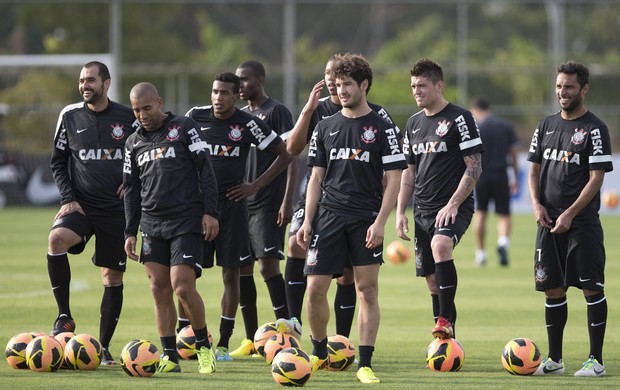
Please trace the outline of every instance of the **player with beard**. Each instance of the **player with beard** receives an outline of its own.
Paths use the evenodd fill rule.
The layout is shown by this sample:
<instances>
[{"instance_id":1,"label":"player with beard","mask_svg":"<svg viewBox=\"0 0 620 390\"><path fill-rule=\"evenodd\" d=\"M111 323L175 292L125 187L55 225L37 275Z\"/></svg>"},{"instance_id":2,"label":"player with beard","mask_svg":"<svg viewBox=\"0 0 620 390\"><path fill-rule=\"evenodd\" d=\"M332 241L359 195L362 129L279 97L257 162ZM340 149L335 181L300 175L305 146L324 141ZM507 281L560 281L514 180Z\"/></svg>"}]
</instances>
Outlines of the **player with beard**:
<instances>
[{"instance_id":1,"label":"player with beard","mask_svg":"<svg viewBox=\"0 0 620 390\"><path fill-rule=\"evenodd\" d=\"M415 200L414 205L416 275L425 277L432 299L433 313L436 324L431 333L438 338L454 338L454 324L456 320L455 298L457 286L457 272L453 257L453 250L462 238L471 221L474 210L473 190L482 170L480 161L483 147L475 121L470 112L447 101L443 95L444 88L443 71L440 65L427 58L421 58L410 71L412 94L421 110L407 120L404 150L409 167L403 172L396 216L396 232L400 238L409 241L407 234L409 230L406 209L413 195Z\"/></svg>"},{"instance_id":2,"label":"player with beard","mask_svg":"<svg viewBox=\"0 0 620 390\"><path fill-rule=\"evenodd\" d=\"M197 121L200 125L206 140L218 185L219 194L218 198L220 215L220 234L215 240L206 242L203 267L212 267L217 253L217 265L221 267L224 286L220 327L220 336L216 352L218 361L232 361L228 350L230 338L233 332L235 317L239 301L240 269L253 260L249 247L249 233L247 203L247 197L256 194L286 169L292 158L287 152L285 143L263 120L235 107L235 104L239 98L240 80L234 73L226 72L217 75L214 80L211 95L212 106L191 108L186 115ZM262 151L266 150L277 156L268 168L252 182L243 181L249 152L252 144ZM184 316L180 309L180 317Z\"/></svg>"},{"instance_id":3,"label":"player with beard","mask_svg":"<svg viewBox=\"0 0 620 390\"><path fill-rule=\"evenodd\" d=\"M308 101L287 140L287 150L294 155L300 154L309 142L312 131L320 121L337 113L343 108L338 97L334 76L331 70L333 61L343 55L335 53L326 64L324 78L314 86ZM296 233L304 219L305 207L305 189L301 195L294 213L289 232L289 241L285 275L288 306L291 319L277 321L279 330L291 333L301 333L301 313L306 286L306 279L303 273L306 252L297 242ZM336 323L336 333L349 337L355 313L357 294L355 290L353 271L349 264L343 271L343 275L337 278L337 288L334 301L334 308ZM394 123L387 111L379 105L367 101L369 107L390 123ZM320 93L326 85L329 95L319 99ZM307 173L306 183L311 173L311 167ZM400 139L400 129L394 124ZM370 86L365 93L369 94Z\"/></svg>"},{"instance_id":4,"label":"player with beard","mask_svg":"<svg viewBox=\"0 0 620 390\"><path fill-rule=\"evenodd\" d=\"M74 332L76 328L70 308L70 290L71 272L67 254L78 254L83 252L87 243L92 236L96 237L95 252L92 258L93 263L100 268L104 289L100 310L100 327L99 340L103 346L102 365L117 365L108 349L120 316L123 300L123 275L126 269L126 256L123 248L125 219L123 209L123 196L122 175L123 151L126 139L139 125L130 109L110 100L107 95L111 81L107 65L94 61L84 65L79 75L79 91L83 98L82 102L66 106L60 114L54 139L54 146L51 161L51 169L61 196L61 207L55 217L48 239L47 263L49 276L59 313L51 332L52 336L68 331Z\"/></svg>"},{"instance_id":5,"label":"player with beard","mask_svg":"<svg viewBox=\"0 0 620 390\"><path fill-rule=\"evenodd\" d=\"M360 305L358 318L359 348L359 362L356 377L361 383L370 384L380 382L373 371L371 362L379 326L378 279L379 269L383 261L382 255L385 223L397 199L401 172L406 166L405 158L401 151L396 128L371 109L366 100L366 94L372 83L372 71L366 59L360 55L344 54L334 59L332 67L342 110L318 123L313 133L308 152L308 165L313 167L306 194L306 214L302 225L297 232L298 243L308 251L304 272L307 276L308 288L307 314L311 331L313 372L328 364L327 329L329 310L327 294L333 276L341 274L348 262L352 264L356 289ZM384 174L387 178L384 191L383 179Z\"/></svg>"},{"instance_id":6,"label":"player with beard","mask_svg":"<svg viewBox=\"0 0 620 390\"><path fill-rule=\"evenodd\" d=\"M545 319L548 338L549 354L541 363L534 375L548 375L565 373L562 352L563 336L568 314L566 290L571 286L581 289L586 300L590 348L589 357L575 376L595 377L606 375L602 354L608 310L604 287L605 278L604 271L606 258L602 225L598 214L600 207L600 190L606 173L613 170L609 132L606 125L585 107L585 97L589 90L589 70L585 65L571 61L559 65L556 70L555 92L560 108L559 112L540 121L531 141L528 158L531 163L528 179L531 200L535 217L538 224L534 256L535 289L545 293Z\"/></svg>"},{"instance_id":7,"label":"player with beard","mask_svg":"<svg viewBox=\"0 0 620 390\"><path fill-rule=\"evenodd\" d=\"M144 265L154 302L157 327L163 348L163 352L157 372L180 372L174 325L176 314L173 295L177 297L179 304L188 315L195 334L196 351L200 373L209 374L216 370L215 355L208 338L204 303L196 288L196 278L202 274L201 262L205 240L212 240L218 235L217 186L204 139L197 123L189 118L162 111L163 101L151 83L138 83L131 89L130 98L133 112L140 122L141 128L128 139L126 146L123 182L126 190L125 205L126 223L125 236L125 251L132 260L140 260ZM142 243L140 257L136 251L138 226L142 230Z\"/></svg>"},{"instance_id":8,"label":"player with beard","mask_svg":"<svg viewBox=\"0 0 620 390\"><path fill-rule=\"evenodd\" d=\"M267 287L276 319L289 317L287 308L285 284L280 269L280 260L284 259L285 229L292 217L294 196L298 173L298 159L294 158L289 167L264 188L247 199L249 223L249 231L252 257L258 260L260 272ZM264 67L260 62L251 60L241 63L235 72L240 79L240 98L249 102L242 110L262 119L283 139L287 137L289 131L294 127L291 112L277 100L268 96L264 87L266 75ZM246 336L240 347L229 354L234 357L256 354L254 347L253 337L258 328L257 293L254 277L254 261L240 269L240 308L244 321ZM245 180L251 182L255 180L272 164L276 157L273 153L258 150L252 146L249 154Z\"/></svg>"}]
</instances>

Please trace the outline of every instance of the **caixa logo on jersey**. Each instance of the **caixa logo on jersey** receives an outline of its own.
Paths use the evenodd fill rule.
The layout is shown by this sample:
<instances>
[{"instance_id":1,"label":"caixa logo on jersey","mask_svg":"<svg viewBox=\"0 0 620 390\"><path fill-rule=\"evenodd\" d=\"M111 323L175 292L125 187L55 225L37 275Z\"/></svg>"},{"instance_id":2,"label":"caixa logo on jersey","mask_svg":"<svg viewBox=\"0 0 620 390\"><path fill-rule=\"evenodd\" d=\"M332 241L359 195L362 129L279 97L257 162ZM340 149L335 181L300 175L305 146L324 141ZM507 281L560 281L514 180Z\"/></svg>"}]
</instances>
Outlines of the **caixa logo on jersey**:
<instances>
[{"instance_id":1,"label":"caixa logo on jersey","mask_svg":"<svg viewBox=\"0 0 620 390\"><path fill-rule=\"evenodd\" d=\"M553 148L546 148L543 153L543 158L547 160L557 161L563 163L575 164L580 165L580 155L577 153L569 151L555 149Z\"/></svg>"},{"instance_id":2,"label":"caixa logo on jersey","mask_svg":"<svg viewBox=\"0 0 620 390\"><path fill-rule=\"evenodd\" d=\"M170 158L175 158L176 156L174 147L156 147L156 148L144 152L138 155L137 159L137 163L140 167L149 162L161 159Z\"/></svg>"},{"instance_id":3,"label":"caixa logo on jersey","mask_svg":"<svg viewBox=\"0 0 620 390\"><path fill-rule=\"evenodd\" d=\"M113 148L109 149L80 149L78 152L79 158L83 161L102 160L119 160L123 159L123 149L118 149Z\"/></svg>"},{"instance_id":4,"label":"caixa logo on jersey","mask_svg":"<svg viewBox=\"0 0 620 390\"><path fill-rule=\"evenodd\" d=\"M330 160L353 160L365 162L370 162L370 152L361 149L347 148L332 148L329 153Z\"/></svg>"}]
</instances>

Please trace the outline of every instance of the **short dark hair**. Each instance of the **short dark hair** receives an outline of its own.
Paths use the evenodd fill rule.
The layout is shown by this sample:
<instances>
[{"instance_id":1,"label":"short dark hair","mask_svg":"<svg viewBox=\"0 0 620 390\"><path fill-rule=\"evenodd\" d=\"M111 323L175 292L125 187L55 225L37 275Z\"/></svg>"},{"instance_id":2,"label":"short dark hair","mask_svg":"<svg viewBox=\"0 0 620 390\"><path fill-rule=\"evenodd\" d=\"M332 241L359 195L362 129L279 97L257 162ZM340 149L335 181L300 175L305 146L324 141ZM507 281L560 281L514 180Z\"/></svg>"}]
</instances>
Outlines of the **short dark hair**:
<instances>
[{"instance_id":1,"label":"short dark hair","mask_svg":"<svg viewBox=\"0 0 620 390\"><path fill-rule=\"evenodd\" d=\"M486 111L490 109L490 104L488 100L486 98L477 96L479 97L473 97L471 100L471 107L479 109L483 111Z\"/></svg>"},{"instance_id":2,"label":"short dark hair","mask_svg":"<svg viewBox=\"0 0 620 390\"><path fill-rule=\"evenodd\" d=\"M261 77L265 78L266 76L265 68L261 62L254 60L249 60L242 63L237 67L240 68L247 68L251 69L256 77Z\"/></svg>"},{"instance_id":3,"label":"short dark hair","mask_svg":"<svg viewBox=\"0 0 620 390\"><path fill-rule=\"evenodd\" d=\"M413 77L424 77L429 79L435 84L439 81L443 81L443 71L441 65L434 61L428 58L424 57L419 60L415 63L413 67L410 71L410 75Z\"/></svg>"},{"instance_id":4,"label":"short dark hair","mask_svg":"<svg viewBox=\"0 0 620 390\"><path fill-rule=\"evenodd\" d=\"M98 61L92 61L87 63L82 67L85 68L89 68L95 66L99 67L98 68L98 74L101 78L104 81L109 80L111 79L110 72L107 66L104 64Z\"/></svg>"},{"instance_id":5,"label":"short dark hair","mask_svg":"<svg viewBox=\"0 0 620 390\"><path fill-rule=\"evenodd\" d=\"M587 84L589 84L589 72L588 68L584 65L580 63L573 61L568 61L557 66L556 71L556 75L562 73L571 75L576 73L578 82L582 88Z\"/></svg>"},{"instance_id":6,"label":"short dark hair","mask_svg":"<svg viewBox=\"0 0 620 390\"><path fill-rule=\"evenodd\" d=\"M238 92L239 94L240 86L240 78L235 74L231 72L223 72L216 75L214 80L233 84L233 93L237 94Z\"/></svg>"},{"instance_id":7,"label":"short dark hair","mask_svg":"<svg viewBox=\"0 0 620 390\"><path fill-rule=\"evenodd\" d=\"M359 54L344 53L346 54L337 54L333 56L331 69L335 78L350 77L356 81L359 86L364 80L368 80L368 87L365 93L368 93L372 84L373 75L371 66L365 57Z\"/></svg>"}]
</instances>

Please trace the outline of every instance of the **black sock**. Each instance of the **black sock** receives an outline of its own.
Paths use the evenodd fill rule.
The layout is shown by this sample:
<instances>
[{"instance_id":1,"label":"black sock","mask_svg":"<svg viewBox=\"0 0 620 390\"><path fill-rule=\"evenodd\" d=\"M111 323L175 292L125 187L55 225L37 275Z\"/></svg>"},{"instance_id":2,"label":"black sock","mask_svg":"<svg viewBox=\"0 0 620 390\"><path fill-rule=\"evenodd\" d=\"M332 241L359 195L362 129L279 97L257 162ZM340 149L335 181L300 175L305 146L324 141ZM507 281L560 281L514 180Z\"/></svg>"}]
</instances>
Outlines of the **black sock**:
<instances>
[{"instance_id":1,"label":"black sock","mask_svg":"<svg viewBox=\"0 0 620 390\"><path fill-rule=\"evenodd\" d=\"M289 314L287 304L285 283L282 274L278 274L265 281L270 297L275 316L276 319L283 318L289 319Z\"/></svg>"},{"instance_id":2,"label":"black sock","mask_svg":"<svg viewBox=\"0 0 620 390\"><path fill-rule=\"evenodd\" d=\"M328 351L327 344L328 340L326 336L323 340L314 340L311 335L311 341L313 346L313 350L312 355L316 356L320 359L327 359L328 355Z\"/></svg>"},{"instance_id":3,"label":"black sock","mask_svg":"<svg viewBox=\"0 0 620 390\"><path fill-rule=\"evenodd\" d=\"M221 316L219 332L220 334L220 338L217 345L218 347L222 347L229 348L229 343L230 337L232 336L235 322L235 320L222 317Z\"/></svg>"},{"instance_id":4,"label":"black sock","mask_svg":"<svg viewBox=\"0 0 620 390\"><path fill-rule=\"evenodd\" d=\"M257 292L253 274L240 275L240 295L239 304L245 328L246 338L252 340L256 331L258 328L257 299Z\"/></svg>"},{"instance_id":5,"label":"black sock","mask_svg":"<svg viewBox=\"0 0 620 390\"><path fill-rule=\"evenodd\" d=\"M367 367L372 368L371 362L373 353L375 348L372 346L364 345L360 345L358 349L359 353L359 361L358 368L361 367Z\"/></svg>"},{"instance_id":6,"label":"black sock","mask_svg":"<svg viewBox=\"0 0 620 390\"><path fill-rule=\"evenodd\" d=\"M451 260L443 261L435 264L435 275L440 307L439 316L443 317L453 322L452 308L453 310L458 278L454 262L452 258Z\"/></svg>"},{"instance_id":7,"label":"black sock","mask_svg":"<svg viewBox=\"0 0 620 390\"><path fill-rule=\"evenodd\" d=\"M70 318L72 318L69 301L70 293L71 270L70 267L67 254L65 252L64 254L54 255L47 254L47 261L49 278L51 283L53 293L58 307L59 314L65 314Z\"/></svg>"},{"instance_id":8,"label":"black sock","mask_svg":"<svg viewBox=\"0 0 620 390\"><path fill-rule=\"evenodd\" d=\"M121 313L123 302L123 284L116 286L104 286L104 291L101 303L100 312L100 327L99 340L103 348L108 348L111 340L114 333Z\"/></svg>"},{"instance_id":9,"label":"black sock","mask_svg":"<svg viewBox=\"0 0 620 390\"><path fill-rule=\"evenodd\" d=\"M286 290L286 295L288 310L290 318L296 317L301 324L301 316L303 308L303 302L306 289L306 277L303 272L305 263L304 258L297 258L289 256L286 262L285 272Z\"/></svg>"},{"instance_id":10,"label":"black sock","mask_svg":"<svg viewBox=\"0 0 620 390\"><path fill-rule=\"evenodd\" d=\"M431 294L432 303L433 317L433 323L437 323L436 322L439 316L439 306L440 308L439 302L439 298L437 294Z\"/></svg>"},{"instance_id":11,"label":"black sock","mask_svg":"<svg viewBox=\"0 0 620 390\"><path fill-rule=\"evenodd\" d=\"M179 360L178 353L176 347L176 336L169 336L159 337L163 348L163 355L167 355L170 361L178 364Z\"/></svg>"},{"instance_id":12,"label":"black sock","mask_svg":"<svg viewBox=\"0 0 620 390\"><path fill-rule=\"evenodd\" d=\"M562 347L563 339L563 333L567 320L568 312L566 296L559 298L546 298L545 309L545 318L548 337L549 349L549 357L555 362L560 362L563 355Z\"/></svg>"},{"instance_id":13,"label":"black sock","mask_svg":"<svg viewBox=\"0 0 620 390\"><path fill-rule=\"evenodd\" d=\"M206 325L204 328L194 330L195 337L196 341L196 349L200 351L200 348L204 346L207 348L211 348L211 345L208 339L208 333Z\"/></svg>"},{"instance_id":14,"label":"black sock","mask_svg":"<svg viewBox=\"0 0 620 390\"><path fill-rule=\"evenodd\" d=\"M178 334L184 327L185 327L191 324L188 318L186 318L178 317L178 327L176 330Z\"/></svg>"},{"instance_id":15,"label":"black sock","mask_svg":"<svg viewBox=\"0 0 620 390\"><path fill-rule=\"evenodd\" d=\"M338 284L334 301L334 307L336 323L336 333L344 336L348 338L350 334L355 313L356 301L357 297L354 283L352 284L344 285Z\"/></svg>"},{"instance_id":16,"label":"black sock","mask_svg":"<svg viewBox=\"0 0 620 390\"><path fill-rule=\"evenodd\" d=\"M607 316L608 310L606 297L603 291L592 296L585 297L587 304L587 313L588 327L590 342L590 356L595 358L600 364L603 364L602 352L605 333Z\"/></svg>"}]
</instances>

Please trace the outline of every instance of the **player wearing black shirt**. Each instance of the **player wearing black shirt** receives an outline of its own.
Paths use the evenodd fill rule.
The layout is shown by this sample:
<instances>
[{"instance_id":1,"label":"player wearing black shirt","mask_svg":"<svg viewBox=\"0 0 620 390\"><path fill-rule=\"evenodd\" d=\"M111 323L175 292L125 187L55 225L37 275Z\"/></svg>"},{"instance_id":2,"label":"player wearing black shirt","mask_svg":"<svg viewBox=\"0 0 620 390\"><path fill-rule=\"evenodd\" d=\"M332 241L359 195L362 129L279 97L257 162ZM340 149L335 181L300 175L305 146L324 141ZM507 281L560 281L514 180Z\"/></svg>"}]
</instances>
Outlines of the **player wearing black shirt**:
<instances>
[{"instance_id":1,"label":"player wearing black shirt","mask_svg":"<svg viewBox=\"0 0 620 390\"><path fill-rule=\"evenodd\" d=\"M220 337L217 347L217 357L220 362L233 360L228 351L229 340L233 332L235 317L239 301L240 269L253 260L249 247L248 216L246 198L255 194L286 169L292 158L286 151L285 143L281 139L263 120L236 108L235 104L239 97L240 79L230 71L216 75L211 93L212 106L193 108L186 114L200 124L207 144L219 189L220 234L214 241L206 243L203 267L213 267L214 257L217 252L217 265L221 266L224 285L224 291L222 299L222 313L220 325ZM268 169L252 182L244 182L248 154L253 143L260 150L268 150L277 156Z\"/></svg>"},{"instance_id":2,"label":"player wearing black shirt","mask_svg":"<svg viewBox=\"0 0 620 390\"><path fill-rule=\"evenodd\" d=\"M471 111L477 122L480 133L480 137L486 150L482 155L483 172L477 182L474 194L476 205L473 223L473 231L476 245L475 264L479 266L485 265L487 261L487 254L485 248L486 224L489 201L493 199L495 211L498 216L497 227L498 238L497 247L500 265L505 266L509 265L508 252L511 227L510 200L511 193L516 193L519 187L519 180L517 150L518 140L513 125L508 121L493 114L488 101L481 97L472 98ZM510 181L507 170L509 158L513 174Z\"/></svg>"},{"instance_id":3,"label":"player wearing black shirt","mask_svg":"<svg viewBox=\"0 0 620 390\"><path fill-rule=\"evenodd\" d=\"M603 240L603 231L598 213L600 206L600 189L603 183L605 173L613 170L609 132L607 126L585 107L585 96L589 89L589 72L587 66L571 61L557 66L555 90L560 107L560 112L542 119L533 135L528 155L531 165L528 180L531 201L538 226L534 259L534 270L536 290L546 292L545 317L549 348L549 355L541 363L534 375L559 374L564 373L564 365L562 361L562 341L568 313L566 291L570 285L582 289L587 305L587 314L590 345L589 357L575 376L602 376L606 374L602 354L608 309L604 289L605 250Z\"/></svg>"},{"instance_id":4,"label":"player wearing black shirt","mask_svg":"<svg viewBox=\"0 0 620 390\"><path fill-rule=\"evenodd\" d=\"M332 62L342 54L335 54L328 61L326 65L324 79L314 86L306 106L303 110L287 142L287 150L292 154L297 155L302 152L309 141L313 130L319 122L339 112L342 108L337 93L334 76L331 71ZM287 322L286 328L291 328L295 326L294 322L300 318L306 286L306 279L303 273L304 261L306 257L306 251L297 244L296 233L304 219L306 195L305 188L297 204L290 227L289 236L288 256L285 273L289 311L293 320ZM336 324L336 333L349 337L355 313L357 295L355 288L352 268L348 265L343 271L343 275L337 278L337 288L334 300L334 308ZM379 105L367 102L371 109L379 114L382 118L390 123L394 123L386 110ZM327 86L329 96L318 99L323 86ZM306 183L310 177L311 168L307 172ZM400 129L394 124L396 130L400 138Z\"/></svg>"},{"instance_id":5,"label":"player wearing black shirt","mask_svg":"<svg viewBox=\"0 0 620 390\"><path fill-rule=\"evenodd\" d=\"M412 93L419 107L423 109L407 120L404 150L409 167L403 172L396 216L396 230L399 237L408 241L408 221L405 212L413 194L414 202L416 275L425 277L431 294L436 325L432 332L435 337L444 338L454 337L454 325L456 314L454 305L457 283L457 274L453 257L453 250L464 234L472 218L474 205L473 190L481 171L480 158L483 148L475 121L470 112L446 101L443 95L444 84L442 66L424 57L416 63L410 72Z\"/></svg>"},{"instance_id":6,"label":"player wearing black shirt","mask_svg":"<svg viewBox=\"0 0 620 390\"><path fill-rule=\"evenodd\" d=\"M249 223L250 247L253 259L258 259L260 272L267 287L276 319L289 317L287 308L285 284L280 269L280 260L284 259L285 229L291 219L298 172L298 159L294 158L289 167L264 188L247 199ZM240 79L240 98L249 102L242 110L260 118L284 140L288 134L293 127L292 115L286 106L266 94L264 86L266 76L264 67L260 62L251 60L241 63L235 72ZM256 304L257 292L254 280L254 261L245 265L240 271L240 308L244 321L246 336L240 347L229 354L233 357L255 354L253 338L259 324ZM273 153L258 150L253 146L249 153L245 181L252 182L266 171L276 158Z\"/></svg>"},{"instance_id":7,"label":"player wearing black shirt","mask_svg":"<svg viewBox=\"0 0 620 390\"><path fill-rule=\"evenodd\" d=\"M102 365L116 365L108 348L121 313L123 298L123 277L126 267L126 258L123 248L123 231L124 227L122 173L123 149L128 136L134 132L139 125L129 108L109 100L107 94L111 80L107 66L98 62L88 62L81 70L79 80L79 90L84 102L70 105L64 108L60 114L54 140L54 146L51 161L51 169L61 195L61 207L55 217L48 239L48 272L59 314L51 332L52 336L67 331L76 331L69 304L71 273L67 253L81 254L92 235L96 236L95 252L92 258L94 264L100 268L104 291L101 303L99 339L103 348Z\"/></svg>"},{"instance_id":8,"label":"player wearing black shirt","mask_svg":"<svg viewBox=\"0 0 620 390\"><path fill-rule=\"evenodd\" d=\"M341 274L348 260L352 265L360 303L358 325L360 342L357 378L363 383L378 383L379 380L373 372L371 362L379 324L380 311L378 301L378 275L381 262L385 223L396 201L398 193L401 170L406 167L405 159L401 151L396 128L371 109L366 101L366 93L372 82L372 71L367 61L360 55L344 54L335 59L332 66L342 110L318 123L313 133L308 153L308 164L313 167L306 195L306 214L302 225L297 232L298 243L308 251L304 273L308 275L308 292L307 311L313 346L313 371L323 367L328 359L326 330L329 317L329 305L326 298L333 275ZM387 178L385 192L383 185L384 173Z\"/></svg>"},{"instance_id":9,"label":"player wearing black shirt","mask_svg":"<svg viewBox=\"0 0 620 390\"><path fill-rule=\"evenodd\" d=\"M155 306L155 314L157 326L163 348L163 353L158 372L179 372L180 368L176 347L174 294L187 313L196 337L196 346L199 363L199 372L207 374L215 372L215 354L209 342L203 301L196 288L196 278L200 275L204 241L213 239L218 235L217 187L206 146L198 124L187 117L162 112L163 102L155 87L148 83L140 83L131 88L130 97L132 108L142 127L127 140L123 170L123 181L126 193L125 200L126 227L125 232L125 251L131 259L143 262L148 277ZM136 251L138 225L142 231L142 244L140 258Z\"/></svg>"}]
</instances>

